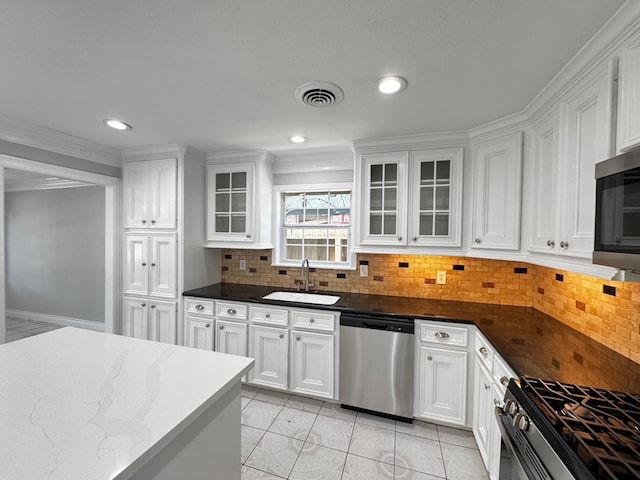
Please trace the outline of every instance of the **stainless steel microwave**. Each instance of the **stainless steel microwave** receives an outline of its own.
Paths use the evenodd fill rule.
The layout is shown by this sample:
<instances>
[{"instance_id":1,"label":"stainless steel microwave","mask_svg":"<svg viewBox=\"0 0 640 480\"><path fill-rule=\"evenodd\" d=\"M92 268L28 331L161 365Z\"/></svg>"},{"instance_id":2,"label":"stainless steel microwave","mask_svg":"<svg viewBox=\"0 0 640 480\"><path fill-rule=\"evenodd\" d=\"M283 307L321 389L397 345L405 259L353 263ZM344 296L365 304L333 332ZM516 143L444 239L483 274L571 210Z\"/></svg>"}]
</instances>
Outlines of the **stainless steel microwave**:
<instances>
[{"instance_id":1,"label":"stainless steel microwave","mask_svg":"<svg viewBox=\"0 0 640 480\"><path fill-rule=\"evenodd\" d=\"M615 267L622 270L640 271L640 149L633 150L596 164L596 199L595 236L593 258L593 263Z\"/></svg>"}]
</instances>

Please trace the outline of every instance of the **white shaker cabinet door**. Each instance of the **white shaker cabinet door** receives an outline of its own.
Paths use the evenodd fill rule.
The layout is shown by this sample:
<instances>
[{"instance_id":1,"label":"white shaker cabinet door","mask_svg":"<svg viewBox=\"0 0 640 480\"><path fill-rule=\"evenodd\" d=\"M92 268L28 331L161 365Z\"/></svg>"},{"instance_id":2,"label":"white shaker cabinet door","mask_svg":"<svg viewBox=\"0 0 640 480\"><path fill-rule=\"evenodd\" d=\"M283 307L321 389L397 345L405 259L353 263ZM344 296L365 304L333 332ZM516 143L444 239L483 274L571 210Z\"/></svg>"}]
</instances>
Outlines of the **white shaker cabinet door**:
<instances>
[{"instance_id":1,"label":"white shaker cabinet door","mask_svg":"<svg viewBox=\"0 0 640 480\"><path fill-rule=\"evenodd\" d=\"M177 214L176 203L177 166L176 159L168 159L164 160L149 161L148 172L148 199L149 219L147 226L151 228L176 228L176 218Z\"/></svg>"},{"instance_id":2,"label":"white shaker cabinet door","mask_svg":"<svg viewBox=\"0 0 640 480\"><path fill-rule=\"evenodd\" d=\"M489 470L491 454L491 443L493 426L495 422L493 411L493 397L492 378L490 374L483 365L481 360L475 357L475 371L474 406L473 431L479 450L485 465Z\"/></svg>"},{"instance_id":3,"label":"white shaker cabinet door","mask_svg":"<svg viewBox=\"0 0 640 480\"><path fill-rule=\"evenodd\" d=\"M419 350L419 365L418 408L416 416L426 419L440 420L461 425L465 425L467 372L467 352L461 351L447 350L421 346Z\"/></svg>"},{"instance_id":4,"label":"white shaker cabinet door","mask_svg":"<svg viewBox=\"0 0 640 480\"><path fill-rule=\"evenodd\" d=\"M149 186L148 183L148 162L133 162L131 163L125 163L123 167L124 190L123 195L124 203L123 207L124 215L124 228L139 228L149 226L148 197Z\"/></svg>"},{"instance_id":5,"label":"white shaker cabinet door","mask_svg":"<svg viewBox=\"0 0 640 480\"><path fill-rule=\"evenodd\" d=\"M321 334L298 331L292 331L292 390L298 393L333 398L334 386L334 334Z\"/></svg>"},{"instance_id":6,"label":"white shaker cabinet door","mask_svg":"<svg viewBox=\"0 0 640 480\"><path fill-rule=\"evenodd\" d=\"M214 335L213 320L204 318L185 316L185 346L211 351L213 350L214 342Z\"/></svg>"},{"instance_id":7,"label":"white shaker cabinet door","mask_svg":"<svg viewBox=\"0 0 640 480\"><path fill-rule=\"evenodd\" d=\"M149 234L150 240L150 252L148 269L150 273L149 295L160 296L170 298L175 298L177 294L177 270L176 247L176 234L165 234L154 233Z\"/></svg>"},{"instance_id":8,"label":"white shaker cabinet door","mask_svg":"<svg viewBox=\"0 0 640 480\"><path fill-rule=\"evenodd\" d=\"M176 311L176 302L161 302L150 300L149 305L148 334L146 339L174 345L176 344L176 322L177 318Z\"/></svg>"},{"instance_id":9,"label":"white shaker cabinet door","mask_svg":"<svg viewBox=\"0 0 640 480\"><path fill-rule=\"evenodd\" d=\"M216 324L217 328L216 343L216 351L229 354L247 357L247 336L248 326L246 323L218 320Z\"/></svg>"},{"instance_id":10,"label":"white shaker cabinet door","mask_svg":"<svg viewBox=\"0 0 640 480\"><path fill-rule=\"evenodd\" d=\"M125 234L125 243L124 247L125 251L125 257L123 277L123 293L128 294L146 295L148 291L149 272L148 257L148 238L147 234Z\"/></svg>"},{"instance_id":11,"label":"white shaker cabinet door","mask_svg":"<svg viewBox=\"0 0 640 480\"><path fill-rule=\"evenodd\" d=\"M249 382L252 383L282 389L288 389L288 333L287 329L269 327L257 325L250 325L250 341L249 356L254 357L255 361L255 367L250 371Z\"/></svg>"},{"instance_id":12,"label":"white shaker cabinet door","mask_svg":"<svg viewBox=\"0 0 640 480\"><path fill-rule=\"evenodd\" d=\"M635 34L635 37L623 48L619 68L618 120L617 123L617 144L618 152L621 153L629 150L640 144L640 35Z\"/></svg>"},{"instance_id":13,"label":"white shaker cabinet door","mask_svg":"<svg viewBox=\"0 0 640 480\"><path fill-rule=\"evenodd\" d=\"M147 339L148 329L147 321L148 315L148 303L146 299L137 299L124 297L123 300L123 322L122 335L142 339Z\"/></svg>"}]
</instances>

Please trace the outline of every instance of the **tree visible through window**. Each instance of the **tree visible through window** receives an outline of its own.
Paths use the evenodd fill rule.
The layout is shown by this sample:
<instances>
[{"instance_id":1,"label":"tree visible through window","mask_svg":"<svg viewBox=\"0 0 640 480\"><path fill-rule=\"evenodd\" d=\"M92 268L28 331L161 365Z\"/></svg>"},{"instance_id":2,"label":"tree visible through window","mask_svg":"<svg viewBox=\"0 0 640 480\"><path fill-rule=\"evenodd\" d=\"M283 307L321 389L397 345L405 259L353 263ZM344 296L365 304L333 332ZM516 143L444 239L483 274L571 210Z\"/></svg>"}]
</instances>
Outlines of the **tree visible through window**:
<instances>
[{"instance_id":1,"label":"tree visible through window","mask_svg":"<svg viewBox=\"0 0 640 480\"><path fill-rule=\"evenodd\" d=\"M291 261L306 259L316 262L341 263L348 263L349 249L350 209L351 191L329 191L327 192L297 192L283 193L284 260Z\"/></svg>"}]
</instances>

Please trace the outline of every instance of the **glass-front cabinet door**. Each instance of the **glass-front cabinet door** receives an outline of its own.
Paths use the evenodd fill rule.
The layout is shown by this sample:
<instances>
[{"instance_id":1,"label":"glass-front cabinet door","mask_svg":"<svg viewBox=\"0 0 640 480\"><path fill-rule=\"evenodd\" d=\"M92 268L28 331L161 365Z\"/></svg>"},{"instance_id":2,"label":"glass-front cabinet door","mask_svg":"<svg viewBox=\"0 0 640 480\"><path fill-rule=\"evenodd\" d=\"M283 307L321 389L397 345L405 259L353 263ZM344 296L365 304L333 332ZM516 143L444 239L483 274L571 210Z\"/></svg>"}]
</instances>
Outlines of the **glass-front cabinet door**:
<instances>
[{"instance_id":1,"label":"glass-front cabinet door","mask_svg":"<svg viewBox=\"0 0 640 480\"><path fill-rule=\"evenodd\" d=\"M363 191L362 244L379 245L406 244L406 202L407 198L406 185L406 172L408 156L406 152L363 155L362 159L363 177Z\"/></svg>"},{"instance_id":2,"label":"glass-front cabinet door","mask_svg":"<svg viewBox=\"0 0 640 480\"><path fill-rule=\"evenodd\" d=\"M411 200L409 206L409 245L450 246L460 246L460 223L461 217L459 210L461 203L461 171L462 149L444 149L442 150L415 151L410 153L410 182Z\"/></svg>"},{"instance_id":3,"label":"glass-front cabinet door","mask_svg":"<svg viewBox=\"0 0 640 480\"><path fill-rule=\"evenodd\" d=\"M207 239L211 241L220 240L251 241L252 230L251 213L253 170L253 164L236 164L234 165L208 165L208 218Z\"/></svg>"}]
</instances>

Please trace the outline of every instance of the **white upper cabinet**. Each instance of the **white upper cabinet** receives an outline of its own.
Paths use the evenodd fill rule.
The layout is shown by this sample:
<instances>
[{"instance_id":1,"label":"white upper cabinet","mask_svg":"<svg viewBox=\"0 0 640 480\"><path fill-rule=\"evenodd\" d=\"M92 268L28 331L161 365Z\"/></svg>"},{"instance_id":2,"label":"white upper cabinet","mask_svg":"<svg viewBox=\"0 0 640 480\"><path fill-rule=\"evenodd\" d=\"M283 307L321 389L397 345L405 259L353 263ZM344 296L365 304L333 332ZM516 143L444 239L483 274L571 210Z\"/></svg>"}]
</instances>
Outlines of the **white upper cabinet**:
<instances>
[{"instance_id":1,"label":"white upper cabinet","mask_svg":"<svg viewBox=\"0 0 640 480\"><path fill-rule=\"evenodd\" d=\"M514 134L474 146L474 176L473 207L472 248L514 250L518 250L520 243L522 154L522 131Z\"/></svg>"},{"instance_id":2,"label":"white upper cabinet","mask_svg":"<svg viewBox=\"0 0 640 480\"><path fill-rule=\"evenodd\" d=\"M221 248L272 248L271 228L272 197L272 160L270 155L265 152L249 153L244 152L209 156L207 168L207 199L206 246Z\"/></svg>"},{"instance_id":3,"label":"white upper cabinet","mask_svg":"<svg viewBox=\"0 0 640 480\"><path fill-rule=\"evenodd\" d=\"M634 36L622 50L619 67L619 82L617 134L617 149L619 153L629 150L636 146L640 145L640 33Z\"/></svg>"},{"instance_id":4,"label":"white upper cabinet","mask_svg":"<svg viewBox=\"0 0 640 480\"><path fill-rule=\"evenodd\" d=\"M177 162L175 158L167 159L124 163L123 170L124 196L124 228L176 228L176 182Z\"/></svg>"},{"instance_id":5,"label":"white upper cabinet","mask_svg":"<svg viewBox=\"0 0 640 480\"><path fill-rule=\"evenodd\" d=\"M358 155L356 167L356 182L360 197L360 225L359 240L356 250L372 246L419 247L460 246L461 226L462 148L449 148L366 153Z\"/></svg>"},{"instance_id":6,"label":"white upper cabinet","mask_svg":"<svg viewBox=\"0 0 640 480\"><path fill-rule=\"evenodd\" d=\"M543 119L533 125L532 150L531 220L529 246L530 251L555 254L574 257L590 258L592 253L595 212L595 164L609 157L611 153L612 86L613 72L611 64L606 64L593 72L576 86L557 108Z\"/></svg>"}]
</instances>

